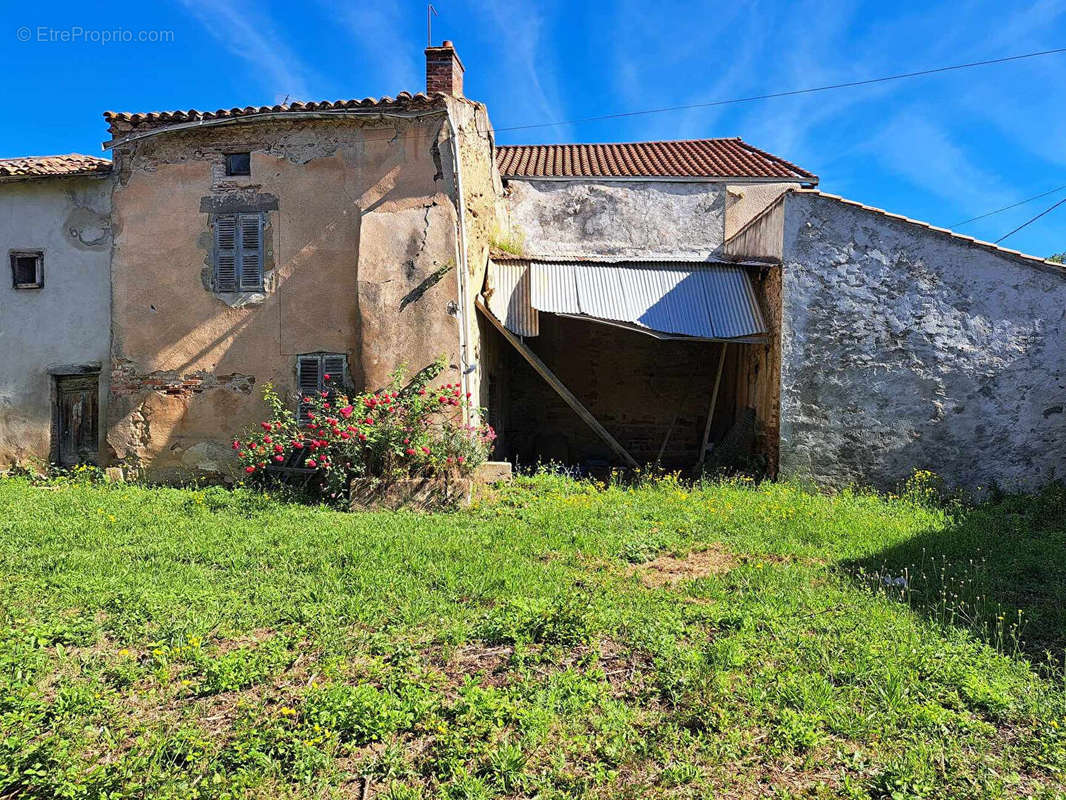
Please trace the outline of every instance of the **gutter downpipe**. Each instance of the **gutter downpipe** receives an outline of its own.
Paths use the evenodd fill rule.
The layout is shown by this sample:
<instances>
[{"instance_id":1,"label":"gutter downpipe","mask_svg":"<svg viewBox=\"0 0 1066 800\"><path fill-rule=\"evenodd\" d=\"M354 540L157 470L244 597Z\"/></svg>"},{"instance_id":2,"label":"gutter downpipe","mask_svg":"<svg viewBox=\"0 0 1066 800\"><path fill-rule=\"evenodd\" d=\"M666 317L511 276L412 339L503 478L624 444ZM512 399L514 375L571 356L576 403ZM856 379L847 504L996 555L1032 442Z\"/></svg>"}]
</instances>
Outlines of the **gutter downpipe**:
<instances>
[{"instance_id":1,"label":"gutter downpipe","mask_svg":"<svg viewBox=\"0 0 1066 800\"><path fill-rule=\"evenodd\" d=\"M467 249L465 225L465 197L463 188L459 149L459 140L449 105L445 115L452 143L453 167L456 181L458 214L457 259L459 302L459 351L461 392L465 396L470 392L468 374L477 368L476 363L468 370L468 326L469 316L467 304ZM475 423L468 403L464 408L464 421L469 424Z\"/></svg>"}]
</instances>

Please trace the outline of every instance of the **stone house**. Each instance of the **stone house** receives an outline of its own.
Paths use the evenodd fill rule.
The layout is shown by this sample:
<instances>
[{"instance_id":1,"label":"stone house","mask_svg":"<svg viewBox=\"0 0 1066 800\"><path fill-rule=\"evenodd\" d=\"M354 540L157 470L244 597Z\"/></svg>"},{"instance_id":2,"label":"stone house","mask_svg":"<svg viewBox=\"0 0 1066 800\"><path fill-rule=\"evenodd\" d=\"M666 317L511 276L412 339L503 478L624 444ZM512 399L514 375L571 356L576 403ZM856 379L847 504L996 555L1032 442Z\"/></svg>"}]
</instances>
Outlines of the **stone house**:
<instances>
[{"instance_id":1,"label":"stone house","mask_svg":"<svg viewBox=\"0 0 1066 800\"><path fill-rule=\"evenodd\" d=\"M1057 265L817 192L815 174L739 140L496 147L486 107L462 96L463 68L453 46L427 48L427 92L361 100L147 114L107 113L112 161L75 156L0 162L0 235L12 261L13 287L0 303L7 357L0 365L0 457L4 462L94 460L165 481L232 470L229 437L261 414L261 390L269 382L285 397L319 385L325 372L340 373L354 389L380 387L401 362L416 371L443 354L450 365L441 380L464 384L500 432L497 457L524 463L554 459L592 470L657 460L671 467L737 463L836 485L858 482L890 487L916 468L934 469L957 484L1030 487L1065 476L1066 388L1066 273ZM43 316L58 321L44 337L27 333ZM42 263L45 284L26 282Z\"/></svg>"},{"instance_id":2,"label":"stone house","mask_svg":"<svg viewBox=\"0 0 1066 800\"><path fill-rule=\"evenodd\" d=\"M52 461L69 465L98 454L105 431L101 423L106 414L110 318L110 160L73 155L0 160L0 241L11 280L0 282L0 457L0 464Z\"/></svg>"}]
</instances>

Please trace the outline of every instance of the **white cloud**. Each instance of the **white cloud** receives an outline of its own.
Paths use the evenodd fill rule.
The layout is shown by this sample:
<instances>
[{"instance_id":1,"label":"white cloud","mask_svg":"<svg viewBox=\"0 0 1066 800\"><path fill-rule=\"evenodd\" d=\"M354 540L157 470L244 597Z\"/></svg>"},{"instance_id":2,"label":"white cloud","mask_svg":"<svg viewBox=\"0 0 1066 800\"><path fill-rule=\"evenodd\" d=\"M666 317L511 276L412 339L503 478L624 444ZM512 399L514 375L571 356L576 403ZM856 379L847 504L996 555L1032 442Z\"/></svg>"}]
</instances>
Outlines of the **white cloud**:
<instances>
[{"instance_id":1,"label":"white cloud","mask_svg":"<svg viewBox=\"0 0 1066 800\"><path fill-rule=\"evenodd\" d=\"M554 54L548 50L542 32L545 20L529 4L513 0L477 0L474 4L483 16L488 17L496 31L497 53L502 70L494 79L501 84L516 87L507 114L515 123L551 121L565 119L566 111L559 92ZM558 141L572 141L572 127L567 124L528 133L552 132L549 137ZM520 135L527 132L515 131Z\"/></svg>"},{"instance_id":2,"label":"white cloud","mask_svg":"<svg viewBox=\"0 0 1066 800\"><path fill-rule=\"evenodd\" d=\"M924 108L916 107L895 115L878 135L867 143L867 148L877 160L890 170L924 191L949 201L951 207L979 213L991 206L1010 203L1016 193L999 175L977 165L947 130L930 120L931 115Z\"/></svg>"},{"instance_id":3,"label":"white cloud","mask_svg":"<svg viewBox=\"0 0 1066 800\"><path fill-rule=\"evenodd\" d=\"M421 58L422 54L416 43L408 36L413 6L409 3L401 4L395 0L366 0L356 3L327 0L323 3L329 14L339 19L345 30L359 47L358 56L352 58L352 70L369 75L369 84L386 88L378 90L365 90L376 96L383 93L394 96L401 91L417 92L424 90L424 78Z\"/></svg>"},{"instance_id":4,"label":"white cloud","mask_svg":"<svg viewBox=\"0 0 1066 800\"><path fill-rule=\"evenodd\" d=\"M308 91L308 78L310 71L290 49L269 18L241 0L180 0L209 33L233 55L247 62L265 87L279 102L288 96L290 101L312 99Z\"/></svg>"}]
</instances>

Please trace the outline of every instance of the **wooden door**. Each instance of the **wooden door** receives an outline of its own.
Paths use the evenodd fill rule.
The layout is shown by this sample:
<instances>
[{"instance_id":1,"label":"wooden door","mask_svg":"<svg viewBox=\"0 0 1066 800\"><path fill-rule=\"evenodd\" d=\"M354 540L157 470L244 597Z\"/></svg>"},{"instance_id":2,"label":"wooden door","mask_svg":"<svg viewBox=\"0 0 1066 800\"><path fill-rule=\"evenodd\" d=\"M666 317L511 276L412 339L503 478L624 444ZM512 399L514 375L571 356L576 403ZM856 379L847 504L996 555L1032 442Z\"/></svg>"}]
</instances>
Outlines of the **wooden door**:
<instances>
[{"instance_id":1,"label":"wooden door","mask_svg":"<svg viewBox=\"0 0 1066 800\"><path fill-rule=\"evenodd\" d=\"M56 381L56 432L57 436L56 459L61 466L70 466L80 463L98 463L98 375L80 375L75 376L57 376Z\"/></svg>"}]
</instances>

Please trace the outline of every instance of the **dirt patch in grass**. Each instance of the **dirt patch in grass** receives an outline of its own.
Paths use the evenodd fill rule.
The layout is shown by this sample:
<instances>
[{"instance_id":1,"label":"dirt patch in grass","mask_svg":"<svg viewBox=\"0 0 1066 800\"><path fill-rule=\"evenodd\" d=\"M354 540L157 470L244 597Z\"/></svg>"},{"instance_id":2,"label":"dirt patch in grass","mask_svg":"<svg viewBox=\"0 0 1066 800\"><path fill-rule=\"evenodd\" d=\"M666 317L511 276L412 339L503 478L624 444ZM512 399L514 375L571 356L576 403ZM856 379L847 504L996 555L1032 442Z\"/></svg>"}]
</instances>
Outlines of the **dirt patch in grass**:
<instances>
[{"instance_id":1,"label":"dirt patch in grass","mask_svg":"<svg viewBox=\"0 0 1066 800\"><path fill-rule=\"evenodd\" d=\"M660 556L652 561L632 567L629 574L637 574L646 586L654 588L674 585L680 582L725 573L734 567L738 562L732 554L719 544L706 549L692 552L681 558L670 555Z\"/></svg>"}]
</instances>

